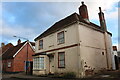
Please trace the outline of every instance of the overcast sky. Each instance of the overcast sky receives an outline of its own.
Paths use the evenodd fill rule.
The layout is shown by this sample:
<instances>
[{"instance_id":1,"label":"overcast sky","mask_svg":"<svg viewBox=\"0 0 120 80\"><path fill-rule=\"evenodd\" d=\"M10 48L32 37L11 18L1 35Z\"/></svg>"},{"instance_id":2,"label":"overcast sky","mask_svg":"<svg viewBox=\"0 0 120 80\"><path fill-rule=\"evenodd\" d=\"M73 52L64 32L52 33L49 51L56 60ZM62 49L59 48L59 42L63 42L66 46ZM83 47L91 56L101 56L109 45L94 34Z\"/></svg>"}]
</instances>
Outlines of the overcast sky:
<instances>
[{"instance_id":1,"label":"overcast sky","mask_svg":"<svg viewBox=\"0 0 120 80\"><path fill-rule=\"evenodd\" d=\"M78 12L78 9L81 4L80 2L71 2L73 1L67 2L34 2L30 1L32 2L5 2L0 3L0 10L2 10L2 13L0 13L0 23L1 27L0 32L0 38L1 36L0 42L8 43L12 42L15 46L18 39L13 37L14 35L17 36L28 38L30 41L34 41L34 37L35 38L51 26L56 22L66 17L75 12L79 13ZM107 27L108 31L112 33L112 39L113 45L118 45L118 10L120 7L118 4L118 0L89 0L89 3L88 0L83 0L87 6L88 8L88 12L91 23L92 22L98 25L99 25L99 19L98 15L99 9L98 7L102 7L102 9L105 15ZM22 41L24 41L23 39Z\"/></svg>"}]
</instances>

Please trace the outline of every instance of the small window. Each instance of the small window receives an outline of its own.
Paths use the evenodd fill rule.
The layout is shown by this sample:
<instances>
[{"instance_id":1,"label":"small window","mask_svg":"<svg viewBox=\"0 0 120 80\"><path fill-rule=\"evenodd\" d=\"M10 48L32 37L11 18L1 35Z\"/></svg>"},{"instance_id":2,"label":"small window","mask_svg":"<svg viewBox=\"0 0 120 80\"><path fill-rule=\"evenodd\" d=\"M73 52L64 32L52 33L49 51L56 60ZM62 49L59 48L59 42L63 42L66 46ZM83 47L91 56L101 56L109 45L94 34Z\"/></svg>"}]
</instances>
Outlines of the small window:
<instances>
[{"instance_id":1,"label":"small window","mask_svg":"<svg viewBox=\"0 0 120 80\"><path fill-rule=\"evenodd\" d=\"M11 66L11 62L8 62L8 68L12 67Z\"/></svg>"},{"instance_id":2,"label":"small window","mask_svg":"<svg viewBox=\"0 0 120 80\"><path fill-rule=\"evenodd\" d=\"M61 44L65 42L64 35L64 31L63 31L57 34L58 45L59 44Z\"/></svg>"},{"instance_id":3,"label":"small window","mask_svg":"<svg viewBox=\"0 0 120 80\"><path fill-rule=\"evenodd\" d=\"M61 68L65 68L65 52L59 52L58 55L58 67Z\"/></svg>"},{"instance_id":4,"label":"small window","mask_svg":"<svg viewBox=\"0 0 120 80\"><path fill-rule=\"evenodd\" d=\"M43 40L40 40L39 43L39 49L43 49Z\"/></svg>"},{"instance_id":5,"label":"small window","mask_svg":"<svg viewBox=\"0 0 120 80\"><path fill-rule=\"evenodd\" d=\"M102 52L102 55L104 55L104 52Z\"/></svg>"}]
</instances>

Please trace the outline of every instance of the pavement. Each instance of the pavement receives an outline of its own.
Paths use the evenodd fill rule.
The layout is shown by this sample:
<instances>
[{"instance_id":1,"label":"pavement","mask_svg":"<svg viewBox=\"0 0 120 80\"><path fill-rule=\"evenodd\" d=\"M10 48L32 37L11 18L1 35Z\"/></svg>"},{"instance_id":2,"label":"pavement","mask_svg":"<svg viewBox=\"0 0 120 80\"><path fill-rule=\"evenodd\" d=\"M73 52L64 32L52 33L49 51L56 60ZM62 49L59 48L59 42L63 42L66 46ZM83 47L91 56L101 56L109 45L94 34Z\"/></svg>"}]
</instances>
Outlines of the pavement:
<instances>
[{"instance_id":1,"label":"pavement","mask_svg":"<svg viewBox=\"0 0 120 80\"><path fill-rule=\"evenodd\" d=\"M37 76L31 75L27 75L24 73L9 74L3 74L2 76L2 80L22 80L20 79L25 80L120 80L120 70L118 71L111 71L103 72L101 73L88 78L78 78L72 79L58 78L44 77Z\"/></svg>"}]
</instances>

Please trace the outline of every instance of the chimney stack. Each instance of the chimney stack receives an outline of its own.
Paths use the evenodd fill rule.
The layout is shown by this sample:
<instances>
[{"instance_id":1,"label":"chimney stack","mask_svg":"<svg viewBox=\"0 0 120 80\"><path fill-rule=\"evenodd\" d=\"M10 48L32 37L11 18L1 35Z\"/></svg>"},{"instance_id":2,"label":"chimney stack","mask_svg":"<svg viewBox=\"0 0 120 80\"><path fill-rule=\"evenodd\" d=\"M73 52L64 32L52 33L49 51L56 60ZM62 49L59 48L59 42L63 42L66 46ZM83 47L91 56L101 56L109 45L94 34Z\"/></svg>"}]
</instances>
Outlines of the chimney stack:
<instances>
[{"instance_id":1,"label":"chimney stack","mask_svg":"<svg viewBox=\"0 0 120 80\"><path fill-rule=\"evenodd\" d=\"M89 22L89 19L87 7L84 3L85 2L81 2L82 4L79 8L79 13L83 20L86 20L84 21Z\"/></svg>"},{"instance_id":2,"label":"chimney stack","mask_svg":"<svg viewBox=\"0 0 120 80\"><path fill-rule=\"evenodd\" d=\"M5 46L5 43L2 42L1 45L1 47Z\"/></svg>"},{"instance_id":3,"label":"chimney stack","mask_svg":"<svg viewBox=\"0 0 120 80\"><path fill-rule=\"evenodd\" d=\"M104 14L101 9L101 7L99 7L99 11L101 12L98 13L99 17L100 24L101 28L105 31L107 31L106 24L104 16Z\"/></svg>"},{"instance_id":4,"label":"chimney stack","mask_svg":"<svg viewBox=\"0 0 120 80\"><path fill-rule=\"evenodd\" d=\"M22 43L21 42L20 38L19 40L18 38L18 44Z\"/></svg>"}]
</instances>

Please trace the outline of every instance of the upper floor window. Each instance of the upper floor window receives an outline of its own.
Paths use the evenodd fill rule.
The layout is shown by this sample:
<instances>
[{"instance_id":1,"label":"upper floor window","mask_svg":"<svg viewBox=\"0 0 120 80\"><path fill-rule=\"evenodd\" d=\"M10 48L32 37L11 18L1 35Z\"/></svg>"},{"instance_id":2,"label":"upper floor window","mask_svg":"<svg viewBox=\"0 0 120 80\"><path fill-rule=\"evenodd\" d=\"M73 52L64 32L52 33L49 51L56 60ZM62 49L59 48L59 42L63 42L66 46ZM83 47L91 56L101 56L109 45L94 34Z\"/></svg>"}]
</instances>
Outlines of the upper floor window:
<instances>
[{"instance_id":1,"label":"upper floor window","mask_svg":"<svg viewBox=\"0 0 120 80\"><path fill-rule=\"evenodd\" d=\"M40 40L39 43L39 49L43 49L43 40Z\"/></svg>"},{"instance_id":2,"label":"upper floor window","mask_svg":"<svg viewBox=\"0 0 120 80\"><path fill-rule=\"evenodd\" d=\"M61 32L57 34L57 38L58 44L61 44L65 42L64 33L64 31Z\"/></svg>"},{"instance_id":3,"label":"upper floor window","mask_svg":"<svg viewBox=\"0 0 120 80\"><path fill-rule=\"evenodd\" d=\"M65 52L59 52L58 55L58 67L61 68L65 68Z\"/></svg>"}]
</instances>

